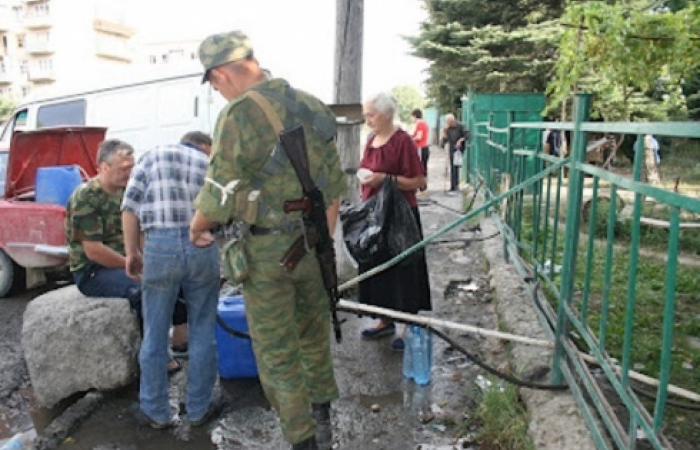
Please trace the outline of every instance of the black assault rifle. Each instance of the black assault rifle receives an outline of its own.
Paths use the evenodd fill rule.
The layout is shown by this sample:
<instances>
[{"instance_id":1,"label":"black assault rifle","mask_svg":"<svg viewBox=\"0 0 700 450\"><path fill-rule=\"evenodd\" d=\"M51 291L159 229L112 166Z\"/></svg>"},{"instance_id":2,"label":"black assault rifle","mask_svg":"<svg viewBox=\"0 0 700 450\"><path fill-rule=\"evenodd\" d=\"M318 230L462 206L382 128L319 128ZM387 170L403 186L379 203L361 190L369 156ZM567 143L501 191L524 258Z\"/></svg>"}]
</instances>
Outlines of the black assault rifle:
<instances>
[{"instance_id":1,"label":"black assault rifle","mask_svg":"<svg viewBox=\"0 0 700 450\"><path fill-rule=\"evenodd\" d=\"M299 237L287 251L280 261L285 270L293 271L297 264L310 248L314 248L320 267L324 286L329 296L331 313L336 341L341 342L342 337L336 307L339 297L337 286L337 276L334 246L329 232L326 213L326 207L322 193L315 184L310 172L303 126L299 125L291 129L280 132L280 142L300 182L303 192L303 197L295 200L288 200L284 202L284 212L302 211L305 234Z\"/></svg>"}]
</instances>

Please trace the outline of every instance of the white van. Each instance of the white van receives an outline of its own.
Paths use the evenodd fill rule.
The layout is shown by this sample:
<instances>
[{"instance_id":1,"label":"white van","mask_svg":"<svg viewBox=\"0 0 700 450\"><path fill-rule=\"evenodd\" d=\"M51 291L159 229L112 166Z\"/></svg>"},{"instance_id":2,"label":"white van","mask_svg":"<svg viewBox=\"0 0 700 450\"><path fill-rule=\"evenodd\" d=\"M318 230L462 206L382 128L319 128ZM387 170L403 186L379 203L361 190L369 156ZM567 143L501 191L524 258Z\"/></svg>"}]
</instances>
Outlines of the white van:
<instances>
[{"instance_id":1,"label":"white van","mask_svg":"<svg viewBox=\"0 0 700 450\"><path fill-rule=\"evenodd\" d=\"M116 138L126 141L136 149L138 155L158 145L177 143L182 135L193 130L212 133L220 110L225 106L226 100L207 84L201 84L202 72L192 72L187 73L139 77L118 84L103 82L89 86L69 87L57 83L26 97L13 113L0 134L0 148L9 148L10 139L14 131L29 130L59 126L98 126L107 128L106 138Z\"/></svg>"}]
</instances>

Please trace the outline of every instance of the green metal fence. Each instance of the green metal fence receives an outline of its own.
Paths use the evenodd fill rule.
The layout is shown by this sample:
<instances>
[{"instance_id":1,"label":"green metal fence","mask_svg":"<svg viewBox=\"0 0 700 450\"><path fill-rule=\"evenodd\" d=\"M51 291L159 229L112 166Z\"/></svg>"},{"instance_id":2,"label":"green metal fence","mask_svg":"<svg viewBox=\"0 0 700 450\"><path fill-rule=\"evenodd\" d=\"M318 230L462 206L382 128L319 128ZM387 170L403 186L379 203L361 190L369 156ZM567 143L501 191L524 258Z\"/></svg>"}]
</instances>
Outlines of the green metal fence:
<instances>
[{"instance_id":1,"label":"green metal fence","mask_svg":"<svg viewBox=\"0 0 700 450\"><path fill-rule=\"evenodd\" d=\"M641 432L648 446L655 449L673 448L663 431L672 379L672 365L680 364L673 338L677 300L676 290L681 216L690 213L700 213L700 200L640 182L644 157L635 157L631 177L624 177L584 162L589 133L637 134L636 155L643 154L643 137L647 134L671 137L700 138L700 126L695 123L595 123L589 121L590 98L586 95L577 96L574 123L518 122L515 113L508 113L506 122L495 124L492 115L486 120L478 120L468 113L475 111L474 96L470 95L464 106L473 137L465 162L467 178L471 184L483 183L486 200L492 199L529 179L538 178L531 189L516 190L493 211L504 239L504 252L522 274L542 289L532 291L541 321L555 343L551 380L556 383L565 381L569 384L598 448L635 449ZM665 273L658 287L658 317L664 317L658 327L660 347L640 353L634 344L650 337L643 322L648 311L636 312L637 291L643 204L650 201L667 206L670 211ZM550 126L569 132L572 138L570 156L553 176L541 176L542 169L562 163L562 159L542 153L542 132ZM651 388L655 400L643 402L634 386L635 367L643 363L655 362L653 367L646 367L658 380L658 386ZM629 241L624 246L614 244L621 210L618 206L621 197L631 200L632 212L628 219ZM625 294L613 295L610 290L618 283L621 270L627 278ZM620 325L610 319L613 313L625 316ZM581 355L582 351L589 355L587 363ZM591 375L595 367L599 376Z\"/></svg>"}]
</instances>

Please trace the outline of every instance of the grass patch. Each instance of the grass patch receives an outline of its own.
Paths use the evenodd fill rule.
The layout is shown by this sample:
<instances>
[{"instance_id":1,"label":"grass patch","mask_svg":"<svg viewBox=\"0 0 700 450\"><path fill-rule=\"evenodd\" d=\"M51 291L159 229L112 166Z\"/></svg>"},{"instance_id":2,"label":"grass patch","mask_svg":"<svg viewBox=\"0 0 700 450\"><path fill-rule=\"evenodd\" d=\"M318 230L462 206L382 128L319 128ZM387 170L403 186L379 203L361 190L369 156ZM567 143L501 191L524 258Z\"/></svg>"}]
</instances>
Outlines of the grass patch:
<instances>
[{"instance_id":1,"label":"grass patch","mask_svg":"<svg viewBox=\"0 0 700 450\"><path fill-rule=\"evenodd\" d=\"M580 237L576 265L574 295L571 305L579 317L586 316L586 323L597 339L604 338L606 342L605 348L612 356L621 360L624 341L625 321L628 310L627 302L630 286L630 250L628 246L630 239L629 227L623 223L615 224L615 250L610 261L606 261L606 241L598 238L607 238L607 207L599 210L591 256L588 253L589 236L583 232ZM637 260L636 280L632 288L635 300L631 349L631 368L654 378L659 377L663 332L667 266L662 258L641 258ZM700 393L700 350L691 344L691 338L700 336L700 279L697 275L697 268L680 264L675 273L675 309L671 358L671 383ZM700 437L700 417L697 413L667 406L663 431L667 436L677 439L676 450L695 449ZM565 237L562 229L558 229L557 245L552 252L554 229L550 224L547 236L543 236L543 226L540 225L537 242L539 250L547 241L547 256L534 255L539 262L552 259L557 266L562 263ZM534 238L532 206L523 208L520 237L524 245L521 255L532 263ZM667 249L667 230L655 229L649 230L642 229L641 247L656 250ZM693 245L694 239L700 240L699 230L683 230L680 245L687 252ZM604 333L600 334L604 304L608 302L608 316ZM546 289L546 296L556 311L558 301L553 291ZM606 297L606 266L611 272L609 291ZM550 279L555 286L559 286L561 278L555 273ZM647 410L653 414L655 403L644 400ZM649 392L655 393L654 387L644 387ZM683 233L687 231L693 231L684 240ZM589 285L586 290L587 276Z\"/></svg>"},{"instance_id":2,"label":"grass patch","mask_svg":"<svg viewBox=\"0 0 700 450\"><path fill-rule=\"evenodd\" d=\"M499 389L496 380L489 380L493 383L491 388L484 390L481 402L476 411L476 417L482 426L477 435L481 448L499 450L534 450L534 445L528 433L528 414L520 399L517 388L510 384L504 384L503 389Z\"/></svg>"}]
</instances>

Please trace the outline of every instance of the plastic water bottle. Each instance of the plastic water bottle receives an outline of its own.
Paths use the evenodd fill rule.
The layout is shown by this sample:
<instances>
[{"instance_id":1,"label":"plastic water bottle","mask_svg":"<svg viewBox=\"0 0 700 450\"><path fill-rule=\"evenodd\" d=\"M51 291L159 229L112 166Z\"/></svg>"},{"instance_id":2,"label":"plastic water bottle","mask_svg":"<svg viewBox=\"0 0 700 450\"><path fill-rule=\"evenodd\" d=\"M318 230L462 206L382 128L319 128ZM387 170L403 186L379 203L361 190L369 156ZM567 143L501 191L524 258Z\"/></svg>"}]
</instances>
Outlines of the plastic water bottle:
<instances>
[{"instance_id":1,"label":"plastic water bottle","mask_svg":"<svg viewBox=\"0 0 700 450\"><path fill-rule=\"evenodd\" d=\"M430 332L413 324L410 328L413 338L412 346L413 372L415 382L420 385L425 385L430 382L432 365L432 336Z\"/></svg>"},{"instance_id":2,"label":"plastic water bottle","mask_svg":"<svg viewBox=\"0 0 700 450\"><path fill-rule=\"evenodd\" d=\"M25 432L18 433L14 436L1 447L0 450L24 450L29 449L32 442L37 436L35 429L30 430Z\"/></svg>"},{"instance_id":3,"label":"plastic water bottle","mask_svg":"<svg viewBox=\"0 0 700 450\"><path fill-rule=\"evenodd\" d=\"M409 326L404 339L405 346L403 354L403 374L405 378L410 379L414 379L414 369L413 350L414 346L413 341L413 334Z\"/></svg>"}]
</instances>

